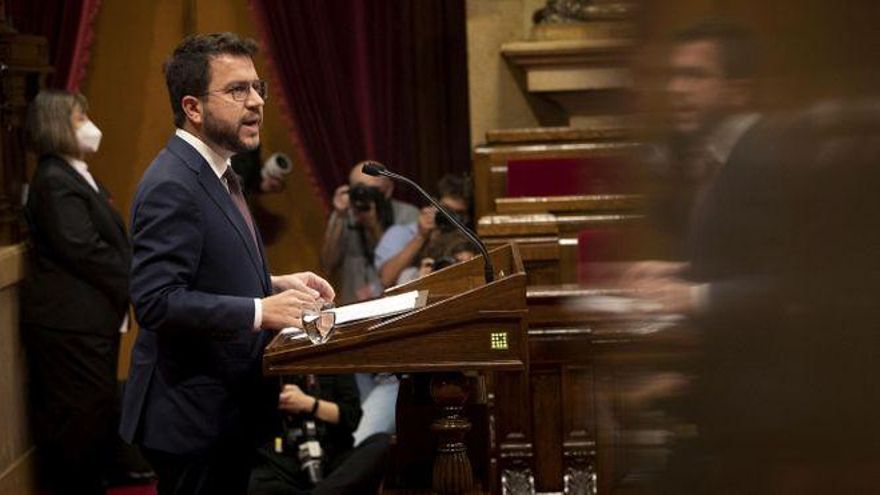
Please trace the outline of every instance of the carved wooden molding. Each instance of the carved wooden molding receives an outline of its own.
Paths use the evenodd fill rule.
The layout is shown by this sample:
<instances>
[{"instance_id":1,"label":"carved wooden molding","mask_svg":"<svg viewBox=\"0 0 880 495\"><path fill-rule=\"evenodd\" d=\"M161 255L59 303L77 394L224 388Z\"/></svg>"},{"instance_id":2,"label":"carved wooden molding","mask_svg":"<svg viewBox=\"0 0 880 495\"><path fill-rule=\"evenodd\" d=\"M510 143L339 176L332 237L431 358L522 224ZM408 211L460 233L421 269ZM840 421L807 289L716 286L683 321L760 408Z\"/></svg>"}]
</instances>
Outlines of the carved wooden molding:
<instances>
[{"instance_id":1,"label":"carved wooden molding","mask_svg":"<svg viewBox=\"0 0 880 495\"><path fill-rule=\"evenodd\" d=\"M474 152L476 156L487 155L505 161L509 158L514 157L518 159L541 158L593 157L616 156L623 156L624 153L638 150L643 144L632 142L585 142L518 144L513 144L506 146L497 145L493 146L477 146Z\"/></svg>"},{"instance_id":2,"label":"carved wooden molding","mask_svg":"<svg viewBox=\"0 0 880 495\"><path fill-rule=\"evenodd\" d=\"M632 221L643 218L643 215L623 214L594 214L560 215L548 213L529 213L525 214L499 215L488 215L479 219L477 231L480 236L491 237L514 236L529 236L579 232L581 230L594 226L607 225Z\"/></svg>"},{"instance_id":3,"label":"carved wooden molding","mask_svg":"<svg viewBox=\"0 0 880 495\"><path fill-rule=\"evenodd\" d=\"M574 40L521 41L502 44L501 52L510 62L524 71L527 91L531 93L582 92L586 91L630 89L634 84L629 64L630 57L636 43L627 39L582 39ZM572 108L566 112L569 116L581 113Z\"/></svg>"},{"instance_id":4,"label":"carved wooden molding","mask_svg":"<svg viewBox=\"0 0 880 495\"><path fill-rule=\"evenodd\" d=\"M628 20L628 15L610 17L603 20L592 20L584 22L551 23L534 25L531 35L531 40L564 40L594 38L634 38L638 35L636 25Z\"/></svg>"},{"instance_id":5,"label":"carved wooden molding","mask_svg":"<svg viewBox=\"0 0 880 495\"><path fill-rule=\"evenodd\" d=\"M525 91L541 96L561 106L570 126L581 127L593 127L596 117L618 116L624 114L621 110L626 107L629 92L635 84L630 66L636 42L627 38L595 38L591 39L516 41L503 44L500 52L510 63L523 71Z\"/></svg>"},{"instance_id":6,"label":"carved wooden molding","mask_svg":"<svg viewBox=\"0 0 880 495\"><path fill-rule=\"evenodd\" d=\"M531 213L546 212L550 213L579 211L584 212L622 210L635 210L643 206L645 200L641 195L631 194L606 194L602 195L545 196L537 197L517 197L499 198L495 199L496 211L500 214Z\"/></svg>"},{"instance_id":7,"label":"carved wooden molding","mask_svg":"<svg viewBox=\"0 0 880 495\"><path fill-rule=\"evenodd\" d=\"M501 144L546 143L573 142L617 140L622 140L632 137L633 133L632 128L625 126L619 126L609 125L605 127L596 127L587 129L570 127L550 127L488 130L486 134L486 141L490 144Z\"/></svg>"},{"instance_id":8,"label":"carved wooden molding","mask_svg":"<svg viewBox=\"0 0 880 495\"><path fill-rule=\"evenodd\" d=\"M524 467L517 469L503 469L501 476L501 483L502 495L533 495L536 493L534 476L530 468Z\"/></svg>"},{"instance_id":9,"label":"carved wooden molding","mask_svg":"<svg viewBox=\"0 0 880 495\"><path fill-rule=\"evenodd\" d=\"M537 40L533 41L515 41L502 44L501 51L506 58L527 71L537 67L555 66L560 67L574 67L604 63L621 65L622 60L637 46L633 40L624 38L606 38L602 39Z\"/></svg>"}]
</instances>

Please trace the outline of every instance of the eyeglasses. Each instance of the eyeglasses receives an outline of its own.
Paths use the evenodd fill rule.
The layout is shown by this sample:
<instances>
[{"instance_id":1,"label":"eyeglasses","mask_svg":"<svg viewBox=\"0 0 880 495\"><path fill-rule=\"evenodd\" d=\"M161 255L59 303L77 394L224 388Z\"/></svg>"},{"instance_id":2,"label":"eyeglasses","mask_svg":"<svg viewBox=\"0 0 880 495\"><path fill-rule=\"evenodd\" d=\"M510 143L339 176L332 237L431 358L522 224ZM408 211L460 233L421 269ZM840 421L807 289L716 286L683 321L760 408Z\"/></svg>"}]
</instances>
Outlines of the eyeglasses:
<instances>
[{"instance_id":1,"label":"eyeglasses","mask_svg":"<svg viewBox=\"0 0 880 495\"><path fill-rule=\"evenodd\" d=\"M268 96L268 85L266 81L260 80L242 81L233 83L225 89L210 91L205 92L202 97L213 93L220 93L229 94L235 102L242 102L246 101L252 88L265 102Z\"/></svg>"}]
</instances>

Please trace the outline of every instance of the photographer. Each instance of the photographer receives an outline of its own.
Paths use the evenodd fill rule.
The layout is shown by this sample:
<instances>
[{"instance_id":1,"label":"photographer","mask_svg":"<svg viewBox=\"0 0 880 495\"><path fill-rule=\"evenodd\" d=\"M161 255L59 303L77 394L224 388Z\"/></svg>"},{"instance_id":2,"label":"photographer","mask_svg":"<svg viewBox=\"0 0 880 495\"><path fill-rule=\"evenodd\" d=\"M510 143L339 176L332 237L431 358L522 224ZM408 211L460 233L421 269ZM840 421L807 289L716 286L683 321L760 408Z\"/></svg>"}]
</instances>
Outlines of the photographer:
<instances>
[{"instance_id":1,"label":"photographer","mask_svg":"<svg viewBox=\"0 0 880 495\"><path fill-rule=\"evenodd\" d=\"M418 210L411 205L391 198L394 187L393 182L384 177L372 177L361 173L361 164L356 164L349 174L349 185L340 186L335 192L333 199L334 210L330 217L321 254L322 266L327 274L334 278L340 290L339 302L345 304L379 296L382 289L373 262L375 246L387 229L393 225L415 222L418 217Z\"/></svg>"},{"instance_id":2,"label":"photographer","mask_svg":"<svg viewBox=\"0 0 880 495\"><path fill-rule=\"evenodd\" d=\"M455 237L459 235L455 227L432 206L422 208L417 222L404 225L397 225L389 228L376 247L375 265L384 288L395 285L402 272L409 266L413 266L427 256L428 246L443 244L443 237ZM454 215L466 225L470 225L470 212L472 196L472 188L469 179L453 175L445 175L438 183L439 202L450 213Z\"/></svg>"},{"instance_id":3,"label":"photographer","mask_svg":"<svg viewBox=\"0 0 880 495\"><path fill-rule=\"evenodd\" d=\"M285 384L279 397L279 408L285 416L273 444L260 449L258 462L251 475L249 493L253 495L310 494L367 494L376 492L383 476L390 437L386 434L373 435L354 449L352 431L358 424L361 414L358 391L352 375L295 376Z\"/></svg>"},{"instance_id":4,"label":"photographer","mask_svg":"<svg viewBox=\"0 0 880 495\"><path fill-rule=\"evenodd\" d=\"M418 279L443 268L472 259L477 255L477 251L472 242L456 231L452 235L439 237L425 247L425 256L420 258L419 263L403 270L397 280L398 285Z\"/></svg>"}]
</instances>

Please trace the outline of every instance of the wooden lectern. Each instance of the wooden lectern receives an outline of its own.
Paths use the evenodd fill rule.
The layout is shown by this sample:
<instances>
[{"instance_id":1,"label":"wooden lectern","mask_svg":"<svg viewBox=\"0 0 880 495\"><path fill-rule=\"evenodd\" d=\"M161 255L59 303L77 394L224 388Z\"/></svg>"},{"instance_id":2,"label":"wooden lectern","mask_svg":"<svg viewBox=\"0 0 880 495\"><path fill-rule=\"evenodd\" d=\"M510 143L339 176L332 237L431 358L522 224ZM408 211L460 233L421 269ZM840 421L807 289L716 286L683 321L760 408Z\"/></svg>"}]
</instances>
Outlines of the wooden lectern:
<instances>
[{"instance_id":1,"label":"wooden lectern","mask_svg":"<svg viewBox=\"0 0 880 495\"><path fill-rule=\"evenodd\" d=\"M461 371L522 371L527 368L528 356L526 325L526 277L518 250L514 245L505 245L489 252L495 268L495 281L485 283L482 256L438 271L420 279L388 290L386 294L391 295L414 290L428 290L427 306L397 316L365 320L339 326L327 342L315 346L305 339L294 339L285 334L278 335L266 349L263 362L264 373L268 375L373 372L432 372L431 395L444 414L431 426L439 439L433 474L433 490L440 494L458 494L473 491L473 476L463 440L471 425L460 413L469 395Z\"/></svg>"}]
</instances>

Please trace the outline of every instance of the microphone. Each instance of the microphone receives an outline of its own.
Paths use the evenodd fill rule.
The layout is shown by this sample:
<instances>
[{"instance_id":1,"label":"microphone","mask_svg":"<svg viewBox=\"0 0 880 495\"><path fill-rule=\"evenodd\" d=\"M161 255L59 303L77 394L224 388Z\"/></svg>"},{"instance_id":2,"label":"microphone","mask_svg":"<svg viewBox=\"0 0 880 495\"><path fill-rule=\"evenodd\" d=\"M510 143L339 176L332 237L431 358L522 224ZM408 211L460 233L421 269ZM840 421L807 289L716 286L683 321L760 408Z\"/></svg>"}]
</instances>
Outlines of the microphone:
<instances>
[{"instance_id":1,"label":"microphone","mask_svg":"<svg viewBox=\"0 0 880 495\"><path fill-rule=\"evenodd\" d=\"M469 229L456 218L452 215L440 204L416 183L410 179L389 171L385 166L380 163L373 161L364 161L361 169L364 174L375 177L379 176L383 176L406 183L415 189L435 207L473 243L480 251L484 260L484 274L486 283L491 283L494 279L494 268L486 247L476 234Z\"/></svg>"}]
</instances>

